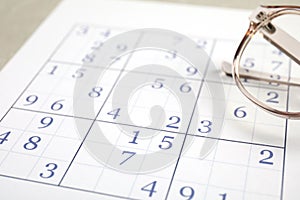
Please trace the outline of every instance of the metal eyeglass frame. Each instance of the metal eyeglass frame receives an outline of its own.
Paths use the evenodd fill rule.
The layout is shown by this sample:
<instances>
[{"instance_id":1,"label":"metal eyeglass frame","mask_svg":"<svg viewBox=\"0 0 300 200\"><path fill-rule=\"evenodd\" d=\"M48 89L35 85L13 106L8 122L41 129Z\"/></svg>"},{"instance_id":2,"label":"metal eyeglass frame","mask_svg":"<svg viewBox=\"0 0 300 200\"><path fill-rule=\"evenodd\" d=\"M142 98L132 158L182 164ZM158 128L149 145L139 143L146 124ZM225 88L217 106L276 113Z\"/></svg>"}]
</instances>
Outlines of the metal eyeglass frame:
<instances>
[{"instance_id":1,"label":"metal eyeglass frame","mask_svg":"<svg viewBox=\"0 0 300 200\"><path fill-rule=\"evenodd\" d=\"M260 6L254 11L250 17L250 25L237 50L234 57L233 61L232 76L241 92L251 101L266 111L271 113L277 116L290 119L300 119L300 112L293 112L281 111L271 107L256 98L246 90L241 81L241 78L250 78L258 80L262 80L266 81L266 79L255 76L255 74L247 75L251 73L240 73L242 70L240 66L240 61L244 51L251 39L258 31L262 34L264 38L288 56L294 61L298 64L300 64L300 42L278 27L272 24L271 20L279 16L287 14L295 14L300 15L300 6ZM290 82L289 78L286 78L286 80L272 80L272 82L290 85L299 85L299 83Z\"/></svg>"}]
</instances>

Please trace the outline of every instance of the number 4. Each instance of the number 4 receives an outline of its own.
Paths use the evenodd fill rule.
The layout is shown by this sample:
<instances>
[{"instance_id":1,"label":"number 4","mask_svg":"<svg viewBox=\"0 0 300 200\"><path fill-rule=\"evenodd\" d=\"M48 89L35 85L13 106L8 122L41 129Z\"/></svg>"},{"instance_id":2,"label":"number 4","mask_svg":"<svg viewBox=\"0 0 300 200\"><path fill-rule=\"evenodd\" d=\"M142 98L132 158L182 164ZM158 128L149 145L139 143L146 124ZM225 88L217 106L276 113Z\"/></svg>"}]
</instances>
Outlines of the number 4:
<instances>
[{"instance_id":1,"label":"number 4","mask_svg":"<svg viewBox=\"0 0 300 200\"><path fill-rule=\"evenodd\" d=\"M0 134L0 144L2 144L6 141L8 141L8 139L7 139L9 135L11 132L10 131L2 134Z\"/></svg>"},{"instance_id":2,"label":"number 4","mask_svg":"<svg viewBox=\"0 0 300 200\"><path fill-rule=\"evenodd\" d=\"M154 181L150 183L141 188L142 192L143 191L149 192L149 197L152 197L153 193L158 192L154 190L156 189L155 188L157 181Z\"/></svg>"},{"instance_id":3,"label":"number 4","mask_svg":"<svg viewBox=\"0 0 300 200\"><path fill-rule=\"evenodd\" d=\"M121 108L116 108L118 109L115 109L107 113L108 115L112 115L113 117L113 119L115 119L119 116L121 115L119 115L120 109Z\"/></svg>"}]
</instances>

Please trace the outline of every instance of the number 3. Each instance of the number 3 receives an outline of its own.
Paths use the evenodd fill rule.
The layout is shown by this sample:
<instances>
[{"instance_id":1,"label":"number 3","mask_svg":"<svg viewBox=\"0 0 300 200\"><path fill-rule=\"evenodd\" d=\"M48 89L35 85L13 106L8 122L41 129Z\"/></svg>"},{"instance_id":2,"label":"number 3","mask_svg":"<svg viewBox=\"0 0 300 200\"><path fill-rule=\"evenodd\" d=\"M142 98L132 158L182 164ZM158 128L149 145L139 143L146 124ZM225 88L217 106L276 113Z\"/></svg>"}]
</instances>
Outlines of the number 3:
<instances>
[{"instance_id":1,"label":"number 3","mask_svg":"<svg viewBox=\"0 0 300 200\"><path fill-rule=\"evenodd\" d=\"M49 172L48 174L44 173L40 173L40 177L43 178L47 179L52 177L53 175L54 177L55 172L54 172L57 168L58 167L57 164L53 163L49 163L44 166L49 169L47 169L47 172Z\"/></svg>"}]
</instances>

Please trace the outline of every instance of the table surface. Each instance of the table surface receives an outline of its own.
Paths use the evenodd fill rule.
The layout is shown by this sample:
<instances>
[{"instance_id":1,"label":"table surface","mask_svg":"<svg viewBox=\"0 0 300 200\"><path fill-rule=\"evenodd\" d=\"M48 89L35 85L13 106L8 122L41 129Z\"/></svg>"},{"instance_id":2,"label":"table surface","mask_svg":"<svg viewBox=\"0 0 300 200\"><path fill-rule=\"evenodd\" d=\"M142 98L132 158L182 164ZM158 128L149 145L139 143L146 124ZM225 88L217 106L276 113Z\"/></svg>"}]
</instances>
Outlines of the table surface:
<instances>
[{"instance_id":1,"label":"table surface","mask_svg":"<svg viewBox=\"0 0 300 200\"><path fill-rule=\"evenodd\" d=\"M34 31L39 25L56 6L62 0L49 0L45 1L37 0L0 0L0 28L1 26L0 43L1 48L0 55L0 69L4 68L3 67L22 45L26 40ZM264 3L271 4L280 4L281 0L228 0L224 1L220 0L209 0L211 1L203 0L159 0L166 2L185 3L195 5L202 5L215 6L237 8L242 8L253 9L259 5ZM296 5L299 4L299 0L287 0L284 4L292 4ZM149 0L142 0L147 1Z\"/></svg>"}]
</instances>

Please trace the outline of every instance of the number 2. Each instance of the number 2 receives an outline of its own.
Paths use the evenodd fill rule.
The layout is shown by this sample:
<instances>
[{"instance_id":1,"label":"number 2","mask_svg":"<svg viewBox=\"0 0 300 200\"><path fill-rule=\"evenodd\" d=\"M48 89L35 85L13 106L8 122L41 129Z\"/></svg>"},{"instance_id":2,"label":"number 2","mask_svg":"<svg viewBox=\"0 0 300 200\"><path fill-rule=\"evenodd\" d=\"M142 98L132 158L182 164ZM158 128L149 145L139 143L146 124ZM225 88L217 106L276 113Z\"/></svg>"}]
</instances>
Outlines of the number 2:
<instances>
[{"instance_id":1,"label":"number 2","mask_svg":"<svg viewBox=\"0 0 300 200\"><path fill-rule=\"evenodd\" d=\"M279 97L278 93L273 91L268 92L267 94L269 97L266 101L270 103L279 103L278 97Z\"/></svg>"},{"instance_id":2,"label":"number 2","mask_svg":"<svg viewBox=\"0 0 300 200\"><path fill-rule=\"evenodd\" d=\"M266 155L266 157L260 160L259 163L263 164L272 165L273 165L273 161L270 161L270 160L273 156L273 152L270 150L265 150L267 149L263 150L259 153L262 155Z\"/></svg>"},{"instance_id":3,"label":"number 2","mask_svg":"<svg viewBox=\"0 0 300 200\"><path fill-rule=\"evenodd\" d=\"M180 122L180 118L177 116L171 116L169 119L170 121L174 119L175 119L175 122L169 123L171 124L166 125L167 128L171 128L178 129L179 127L180 126L175 126L175 124L177 124Z\"/></svg>"}]
</instances>

